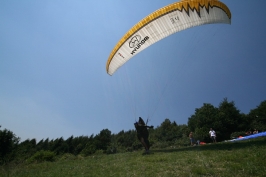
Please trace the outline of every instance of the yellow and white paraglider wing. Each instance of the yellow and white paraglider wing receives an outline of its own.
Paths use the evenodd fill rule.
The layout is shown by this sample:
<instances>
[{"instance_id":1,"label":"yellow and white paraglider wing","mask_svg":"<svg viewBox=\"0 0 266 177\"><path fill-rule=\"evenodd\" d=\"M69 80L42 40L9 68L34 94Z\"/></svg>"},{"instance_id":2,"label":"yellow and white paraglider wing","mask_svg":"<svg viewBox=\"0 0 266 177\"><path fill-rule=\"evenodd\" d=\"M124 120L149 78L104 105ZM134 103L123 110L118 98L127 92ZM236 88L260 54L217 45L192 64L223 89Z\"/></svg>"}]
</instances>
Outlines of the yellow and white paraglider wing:
<instances>
[{"instance_id":1,"label":"yellow and white paraglider wing","mask_svg":"<svg viewBox=\"0 0 266 177\"><path fill-rule=\"evenodd\" d=\"M111 75L120 67L131 58L137 54L141 51L158 41L172 34L182 30L188 29L188 28L205 24L218 23L224 23L231 24L231 13L227 6L221 2L217 0L181 0L181 2L177 2L164 7L152 13L143 19L130 29L120 40L114 48L111 53L108 59L106 66L107 73Z\"/></svg>"}]
</instances>

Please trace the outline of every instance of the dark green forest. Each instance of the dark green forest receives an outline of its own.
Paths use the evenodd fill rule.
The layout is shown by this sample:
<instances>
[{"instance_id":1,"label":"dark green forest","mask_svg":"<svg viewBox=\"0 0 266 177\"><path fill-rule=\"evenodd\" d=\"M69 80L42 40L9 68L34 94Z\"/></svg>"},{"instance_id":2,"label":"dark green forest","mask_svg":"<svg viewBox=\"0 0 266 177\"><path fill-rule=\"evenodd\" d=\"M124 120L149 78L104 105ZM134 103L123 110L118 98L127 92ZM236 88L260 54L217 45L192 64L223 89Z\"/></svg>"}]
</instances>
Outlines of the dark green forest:
<instances>
[{"instance_id":1,"label":"dark green forest","mask_svg":"<svg viewBox=\"0 0 266 177\"><path fill-rule=\"evenodd\" d=\"M194 113L188 119L188 123L187 124L180 125L168 118L164 118L164 121L158 126L152 129L149 129L150 134L149 139L151 144L151 148L155 149L170 148L176 148L190 145L188 136L190 131L194 132L194 139L208 143L211 141L208 133L211 127L216 131L217 137L217 141L219 142L239 136L245 136L247 132L252 131L256 129L260 132L266 131L266 100L261 102L256 108L250 110L248 114L241 113L237 108L233 101L229 102L226 97L220 103L218 107L216 107L208 103L204 103L201 108L196 108ZM107 129L103 129L97 135L72 137L65 139L62 137L55 139L44 138L38 142L34 139L30 139L20 142L20 138L10 130L2 128L0 128L0 165L11 163L19 164L20 163L28 163L46 161L54 161L58 157L68 154L87 156L96 153L103 153L107 154L127 152L144 149L138 140L134 129L125 131L123 130L116 134Z\"/></svg>"}]
</instances>

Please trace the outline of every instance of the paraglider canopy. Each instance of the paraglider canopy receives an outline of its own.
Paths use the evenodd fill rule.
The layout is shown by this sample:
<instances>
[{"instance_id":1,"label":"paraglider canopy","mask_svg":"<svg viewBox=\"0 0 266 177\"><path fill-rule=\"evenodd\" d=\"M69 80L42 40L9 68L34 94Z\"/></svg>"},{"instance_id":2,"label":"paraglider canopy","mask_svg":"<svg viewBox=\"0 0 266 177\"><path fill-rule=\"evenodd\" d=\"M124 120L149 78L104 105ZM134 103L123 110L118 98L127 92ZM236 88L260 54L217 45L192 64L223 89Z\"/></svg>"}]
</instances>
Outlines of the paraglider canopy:
<instances>
[{"instance_id":1,"label":"paraglider canopy","mask_svg":"<svg viewBox=\"0 0 266 177\"><path fill-rule=\"evenodd\" d=\"M221 2L217 0L182 0L179 2L173 3L157 10L146 17L139 22L128 31L119 41L111 52L106 64L106 70L109 75L113 75L115 71L130 59L141 51L153 44L170 35L175 33L192 27L207 24L218 23L222 23L231 24L231 13L227 6Z\"/></svg>"}]
</instances>

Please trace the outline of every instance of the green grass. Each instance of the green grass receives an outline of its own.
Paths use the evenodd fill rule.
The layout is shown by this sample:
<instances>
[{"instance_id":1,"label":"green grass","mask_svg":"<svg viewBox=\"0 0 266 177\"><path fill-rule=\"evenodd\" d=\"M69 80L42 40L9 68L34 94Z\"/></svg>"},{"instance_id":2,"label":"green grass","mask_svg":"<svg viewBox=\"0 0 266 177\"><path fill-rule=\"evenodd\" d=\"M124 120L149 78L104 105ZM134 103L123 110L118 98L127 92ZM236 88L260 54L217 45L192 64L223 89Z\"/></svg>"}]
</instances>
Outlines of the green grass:
<instances>
[{"instance_id":1,"label":"green grass","mask_svg":"<svg viewBox=\"0 0 266 177\"><path fill-rule=\"evenodd\" d=\"M99 154L86 157L67 155L64 156L54 162L49 162L26 164L4 166L0 167L0 176L33 177L54 177L59 176L66 177L70 176L77 177L91 176L92 177L106 177L110 176L119 177L119 176L124 177L134 176L141 177L163 177L182 176L186 177L193 176L222 176L235 177L266 176L266 138L259 138L257 139L232 143L223 143L211 144L200 146L172 149L165 149L151 150L150 154L144 156L143 151L123 153L113 154L111 155Z\"/></svg>"}]
</instances>

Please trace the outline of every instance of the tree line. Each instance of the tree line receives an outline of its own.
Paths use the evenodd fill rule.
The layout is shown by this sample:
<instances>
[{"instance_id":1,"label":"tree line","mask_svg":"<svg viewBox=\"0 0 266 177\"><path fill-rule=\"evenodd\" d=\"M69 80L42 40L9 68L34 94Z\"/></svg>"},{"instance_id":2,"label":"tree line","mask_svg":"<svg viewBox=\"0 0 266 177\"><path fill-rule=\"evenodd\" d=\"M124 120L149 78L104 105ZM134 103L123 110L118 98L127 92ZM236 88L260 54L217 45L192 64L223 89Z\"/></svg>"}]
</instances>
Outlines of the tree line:
<instances>
[{"instance_id":1,"label":"tree line","mask_svg":"<svg viewBox=\"0 0 266 177\"><path fill-rule=\"evenodd\" d=\"M216 107L208 103L204 103L201 108L196 108L194 114L188 118L188 124L178 125L174 120L172 123L168 117L157 127L149 130L150 135L149 138L152 148L157 149L171 147L176 147L189 146L190 142L188 136L189 132L194 132L194 137L196 140L203 141L207 143L211 141L208 133L210 128L213 128L216 132L218 141L222 141L230 139L237 136L245 136L246 132L256 129L261 132L266 130L266 100L262 102L255 108L250 110L248 114L241 113L237 108L232 100L230 103L226 98L221 101L218 107ZM0 130L0 164L5 164L11 161L15 163L36 162L45 160L48 161L52 161L63 155L68 154L87 156L96 153L104 153L109 154L113 153L126 152L138 150L143 148L136 136L136 132L134 129L125 131L123 130L116 134L107 129L103 129L97 135L72 137L65 139L63 137L55 139L43 139L38 142L34 139L30 139L20 142L20 138L11 131L6 129Z\"/></svg>"}]
</instances>

